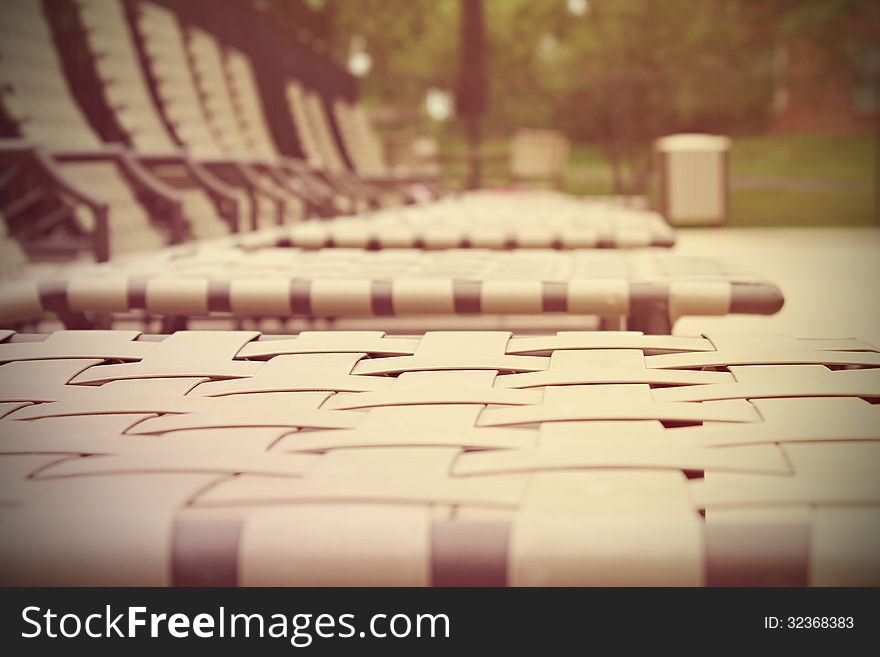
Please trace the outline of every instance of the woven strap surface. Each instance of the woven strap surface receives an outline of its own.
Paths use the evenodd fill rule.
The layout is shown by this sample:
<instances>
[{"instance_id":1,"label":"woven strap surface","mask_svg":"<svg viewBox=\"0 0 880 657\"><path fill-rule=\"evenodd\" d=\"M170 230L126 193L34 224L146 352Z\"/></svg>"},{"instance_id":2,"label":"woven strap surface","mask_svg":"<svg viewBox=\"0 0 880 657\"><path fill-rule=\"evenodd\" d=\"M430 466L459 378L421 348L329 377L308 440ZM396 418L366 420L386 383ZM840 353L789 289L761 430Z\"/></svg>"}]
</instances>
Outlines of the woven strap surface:
<instances>
[{"instance_id":1,"label":"woven strap surface","mask_svg":"<svg viewBox=\"0 0 880 657\"><path fill-rule=\"evenodd\" d=\"M316 332L270 338L247 332L185 332L159 338L118 331L67 332L36 336L0 333L0 570L4 583L55 584L245 585L274 584L508 585L619 584L880 584L880 484L875 472L880 454L880 350L855 340L806 340L774 335L679 337L610 332L518 337L502 332L430 333L420 337L390 337L378 332Z\"/></svg>"},{"instance_id":2,"label":"woven strap surface","mask_svg":"<svg viewBox=\"0 0 880 657\"><path fill-rule=\"evenodd\" d=\"M422 248L427 249L470 248L508 249L513 248L629 248L651 246L671 247L675 240L675 232L657 213L625 207L616 202L583 200L551 192L530 191L526 193L485 192L450 198L427 205L385 209L362 216L302 224L235 237L244 246L292 246L304 248L344 247L373 248Z\"/></svg>"},{"instance_id":3,"label":"woven strap surface","mask_svg":"<svg viewBox=\"0 0 880 657\"><path fill-rule=\"evenodd\" d=\"M77 270L61 278L17 281L3 286L0 320L7 322L37 318L48 312L119 313L142 309L152 314L197 317L220 314L242 317L350 317L479 314L490 315L536 315L554 313L618 317L641 315L649 307L672 321L684 315L742 313L774 314L783 305L780 290L731 262L654 252L519 250L507 252L471 249L426 252L410 249L367 251L356 249L305 250L272 248L249 251L221 247L190 252L178 249L157 256Z\"/></svg>"}]
</instances>

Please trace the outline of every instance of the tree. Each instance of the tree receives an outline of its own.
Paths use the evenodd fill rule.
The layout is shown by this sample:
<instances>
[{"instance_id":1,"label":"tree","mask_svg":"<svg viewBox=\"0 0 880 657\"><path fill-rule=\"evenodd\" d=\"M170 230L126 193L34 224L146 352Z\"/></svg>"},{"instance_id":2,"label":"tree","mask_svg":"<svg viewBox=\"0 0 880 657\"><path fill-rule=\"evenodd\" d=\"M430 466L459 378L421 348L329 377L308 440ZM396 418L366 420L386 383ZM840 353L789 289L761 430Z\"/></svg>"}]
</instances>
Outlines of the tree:
<instances>
[{"instance_id":1,"label":"tree","mask_svg":"<svg viewBox=\"0 0 880 657\"><path fill-rule=\"evenodd\" d=\"M623 193L643 192L649 176L651 142L659 135L682 131L732 132L761 130L771 112L774 83L773 53L779 44L795 38L822 51L829 77L864 75L862 49L880 36L880 3L875 0L699 0L589 0L587 14L576 16L568 11L566 0L487 0L483 3L487 36L487 102L484 123L501 136L523 126L560 128L575 140L590 140L603 146L613 165L616 190ZM362 82L364 98L391 106L421 108L428 86L451 90L455 88L461 0L256 0L286 9L296 19L322 30L332 53L344 62L354 35L361 38L372 59L372 69ZM302 7L324 18L301 18Z\"/></svg>"},{"instance_id":2,"label":"tree","mask_svg":"<svg viewBox=\"0 0 880 657\"><path fill-rule=\"evenodd\" d=\"M577 28L581 32L569 40L559 77L559 121L572 135L593 138L604 146L612 166L617 193L643 193L648 183L651 159L650 143L659 135L686 130L711 130L764 117L771 89L768 63L771 49L750 27L743 3L728 0L694 3L687 0L665 0L662 4L647 0L606 0L594 3L589 22Z\"/></svg>"},{"instance_id":3,"label":"tree","mask_svg":"<svg viewBox=\"0 0 880 657\"><path fill-rule=\"evenodd\" d=\"M456 89L456 110L464 125L469 151L469 170L467 187L472 189L480 186L480 149L482 122L486 110L488 82L485 63L487 46L484 23L483 0L461 0L460 8L459 53Z\"/></svg>"}]
</instances>

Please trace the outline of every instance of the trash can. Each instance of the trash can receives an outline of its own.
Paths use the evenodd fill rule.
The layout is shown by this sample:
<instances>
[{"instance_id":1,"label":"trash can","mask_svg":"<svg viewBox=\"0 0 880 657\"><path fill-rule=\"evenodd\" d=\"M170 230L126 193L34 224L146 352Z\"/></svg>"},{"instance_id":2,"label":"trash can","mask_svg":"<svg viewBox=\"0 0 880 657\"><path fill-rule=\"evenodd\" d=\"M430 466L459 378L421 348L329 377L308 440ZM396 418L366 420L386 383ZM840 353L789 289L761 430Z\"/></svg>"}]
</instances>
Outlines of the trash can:
<instances>
[{"instance_id":1,"label":"trash can","mask_svg":"<svg viewBox=\"0 0 880 657\"><path fill-rule=\"evenodd\" d=\"M726 222L728 213L728 158L730 139L724 136L701 134L678 134L662 137L655 142L655 176L657 209L673 225L719 225Z\"/></svg>"}]
</instances>

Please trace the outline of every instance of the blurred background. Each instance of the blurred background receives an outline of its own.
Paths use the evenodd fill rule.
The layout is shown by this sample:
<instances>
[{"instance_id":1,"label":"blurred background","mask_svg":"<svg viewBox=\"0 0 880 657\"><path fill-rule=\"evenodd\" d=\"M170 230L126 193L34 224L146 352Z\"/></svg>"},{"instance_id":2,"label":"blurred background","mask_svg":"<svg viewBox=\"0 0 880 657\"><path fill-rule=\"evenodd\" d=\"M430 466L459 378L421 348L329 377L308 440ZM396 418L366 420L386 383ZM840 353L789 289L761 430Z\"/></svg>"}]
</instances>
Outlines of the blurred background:
<instances>
[{"instance_id":1,"label":"blurred background","mask_svg":"<svg viewBox=\"0 0 880 657\"><path fill-rule=\"evenodd\" d=\"M510 138L522 127L557 130L571 143L560 185L571 194L655 194L653 144L660 135L684 132L724 134L733 138L729 158L729 224L734 226L869 225L880 222L877 207L877 132L880 79L880 4L874 0L664 0L334 0L236 0L270 17L273 23L315 52L329 56L349 73L381 134L390 160L398 166L433 160L453 186L505 185L510 173Z\"/></svg>"}]
</instances>

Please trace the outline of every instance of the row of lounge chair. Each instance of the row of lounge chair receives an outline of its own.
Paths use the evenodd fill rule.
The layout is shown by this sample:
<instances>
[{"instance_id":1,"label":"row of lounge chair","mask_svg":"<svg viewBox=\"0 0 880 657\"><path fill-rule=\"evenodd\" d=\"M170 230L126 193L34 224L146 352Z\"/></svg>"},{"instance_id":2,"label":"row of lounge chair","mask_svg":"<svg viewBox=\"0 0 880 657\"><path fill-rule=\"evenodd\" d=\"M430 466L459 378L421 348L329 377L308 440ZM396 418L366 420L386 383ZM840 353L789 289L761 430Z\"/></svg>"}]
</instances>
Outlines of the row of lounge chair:
<instances>
[{"instance_id":1,"label":"row of lounge chair","mask_svg":"<svg viewBox=\"0 0 880 657\"><path fill-rule=\"evenodd\" d=\"M0 258L0 582L5 584L212 585L840 585L880 583L880 492L872 465L879 456L880 349L854 339L799 339L785 336L671 335L682 315L774 314L784 303L779 287L733 262L676 253L674 232L658 214L610 199L587 201L548 191L450 192L434 175L391 170L362 108L343 99L323 97L292 76L283 93L299 147L277 143L249 54L158 4L140 0L8 0L0 4L0 105L8 138L2 143ZM82 103L82 80L72 80L57 45L58 30L69 30L88 54L97 103ZM59 25L51 12L64 4L74 19Z\"/></svg>"},{"instance_id":2,"label":"row of lounge chair","mask_svg":"<svg viewBox=\"0 0 880 657\"><path fill-rule=\"evenodd\" d=\"M185 36L173 13L152 4L78 0L74 2L99 83L94 91L100 95L125 143L106 143L77 104L56 51L50 24L39 2L6 3L3 9L3 109L15 132L28 142L5 145L6 162L24 159L29 147L43 152L33 163L61 193L80 192L80 206L108 215L99 227L83 217L86 208L73 214L75 233L109 233L99 238L98 259L194 237L202 238L294 220L314 211L333 212L377 204L383 194L378 182L366 182L349 171L329 129L323 101L291 81L291 111L306 110L296 123L305 155L304 161L282 157L272 142L261 111L251 65L244 54L234 51L223 54L212 36L196 30ZM370 139L356 134L365 122L348 120L351 153L364 151L355 145ZM359 112L339 101L337 106L347 118ZM380 180L384 184L406 184L391 177Z\"/></svg>"},{"instance_id":3,"label":"row of lounge chair","mask_svg":"<svg viewBox=\"0 0 880 657\"><path fill-rule=\"evenodd\" d=\"M392 207L420 182L389 175L362 112L337 98L333 103L340 132L356 171L349 170L333 135L323 100L292 80L286 91L305 157L302 162L283 157L274 145L260 105L252 67L243 52L224 52L214 37L197 27L185 31L171 11L147 2L128 3L121 0L76 0L77 16L94 63L101 93L127 140L124 146L103 143L78 106L54 47L50 24L39 3L13 2L4 6L4 80L9 91L3 100L23 139L5 147L21 159L27 152L75 201L68 218L93 230L98 260L139 250L158 250L165 241L218 238L238 228L234 242L250 250L265 246L250 262L295 260L296 267L272 271L273 276L311 280L329 267L308 270L301 255L267 247L463 248L552 248L672 246L675 234L656 213L609 204L578 202L555 195L475 196L427 205ZM350 273L359 292L341 296L351 304L309 302L304 314L350 316L361 310L388 315L406 314L417 305L420 313L569 312L619 318L641 304L678 307L671 316L694 312L775 312L782 303L777 290L748 276L726 276L723 268L667 259L659 269L648 256L617 261L612 257L561 267L552 273L504 268L491 273L455 266L455 261L482 260L488 256L466 253L445 258L446 267L424 257L425 266L389 273L367 266ZM153 294L114 295L111 302L77 284L71 304L63 280L42 278L42 274L6 296L4 321L35 319L34 314L133 310L162 311ZM337 208L358 204L392 206L360 217L296 224L312 200L323 199ZM172 304L184 317L243 307L254 313L279 312L278 300L240 306L237 293L211 304L191 296L193 306ZM370 302L371 288L404 289L401 277L431 280L426 290L418 304ZM154 258L125 266L137 280L167 276L168 265ZM265 268L244 269L239 261L229 289L248 288L250 279L266 277ZM126 274L115 268L81 273L101 288L112 275L125 288ZM663 332L669 329L669 320L646 319L640 308L633 326ZM456 278L471 281L468 294L475 301L455 301L449 293ZM198 258L206 276L230 278L223 258L214 258L215 272L205 271L208 259ZM181 269L181 254L172 251L173 271ZM651 292L628 296L631 285ZM281 313L304 313L281 303ZM488 275L497 293L480 283ZM597 279L596 283L577 285L580 278ZM39 224L26 212L27 225Z\"/></svg>"}]
</instances>

